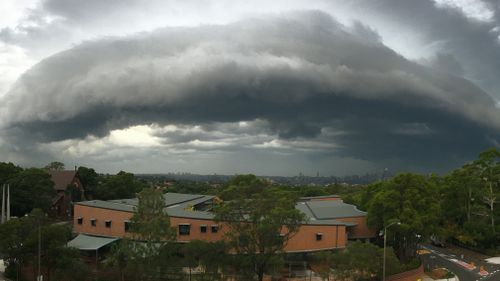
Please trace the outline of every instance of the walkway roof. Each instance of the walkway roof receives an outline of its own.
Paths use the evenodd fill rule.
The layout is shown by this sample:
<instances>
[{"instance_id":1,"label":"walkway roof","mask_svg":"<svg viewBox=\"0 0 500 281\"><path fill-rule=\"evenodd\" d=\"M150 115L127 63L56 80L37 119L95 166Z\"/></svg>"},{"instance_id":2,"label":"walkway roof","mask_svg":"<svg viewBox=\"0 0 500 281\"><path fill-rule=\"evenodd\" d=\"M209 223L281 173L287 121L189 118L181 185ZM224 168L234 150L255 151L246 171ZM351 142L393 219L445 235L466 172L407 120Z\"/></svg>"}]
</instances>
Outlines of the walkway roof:
<instances>
[{"instance_id":1,"label":"walkway roof","mask_svg":"<svg viewBox=\"0 0 500 281\"><path fill-rule=\"evenodd\" d=\"M94 251L99 249L114 242L115 241L119 239L117 238L101 237L85 235L86 234L80 234L72 240L67 243L67 246L76 248L80 250L92 250Z\"/></svg>"}]
</instances>

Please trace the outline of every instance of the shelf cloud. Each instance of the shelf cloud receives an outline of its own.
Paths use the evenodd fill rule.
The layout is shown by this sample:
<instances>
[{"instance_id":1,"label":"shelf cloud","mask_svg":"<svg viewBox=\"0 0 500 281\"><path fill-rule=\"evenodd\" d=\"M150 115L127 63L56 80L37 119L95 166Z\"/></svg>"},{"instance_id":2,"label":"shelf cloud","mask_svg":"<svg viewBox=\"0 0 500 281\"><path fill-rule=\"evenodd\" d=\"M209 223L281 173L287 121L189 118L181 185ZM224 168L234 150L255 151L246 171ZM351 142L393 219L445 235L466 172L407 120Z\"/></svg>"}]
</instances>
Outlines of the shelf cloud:
<instances>
[{"instance_id":1,"label":"shelf cloud","mask_svg":"<svg viewBox=\"0 0 500 281\"><path fill-rule=\"evenodd\" d=\"M102 37L82 43L43 59L22 75L0 99L1 151L19 157L26 153L45 160L63 151L67 157L92 162L91 158L108 151L110 162L126 157L152 159L158 155L194 158L198 155L207 155L205 161L228 154L254 155L268 151L304 162L295 166L296 171L305 163L312 163L313 169L329 170L316 166L346 161L367 169L375 169L387 166L422 171L444 171L471 159L481 150L498 144L500 137L500 112L494 99L474 83L461 77L465 71L455 57L443 53L424 61L411 61L387 46L378 31L358 21L348 24L340 23L328 13L317 10L255 15L234 22L180 27L168 27L117 37ZM437 8L449 7L442 3ZM87 14L76 14L81 19ZM142 137L135 142L134 135ZM285 173L278 169L271 172Z\"/></svg>"}]
</instances>

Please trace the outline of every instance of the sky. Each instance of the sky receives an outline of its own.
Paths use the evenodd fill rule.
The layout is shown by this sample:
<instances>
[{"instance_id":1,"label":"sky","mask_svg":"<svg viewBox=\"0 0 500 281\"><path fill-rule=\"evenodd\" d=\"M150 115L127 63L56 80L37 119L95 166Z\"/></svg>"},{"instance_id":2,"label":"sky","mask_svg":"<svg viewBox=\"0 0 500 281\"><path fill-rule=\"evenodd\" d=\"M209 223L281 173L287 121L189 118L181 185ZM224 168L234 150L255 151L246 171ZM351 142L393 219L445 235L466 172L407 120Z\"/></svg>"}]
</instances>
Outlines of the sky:
<instances>
[{"instance_id":1,"label":"sky","mask_svg":"<svg viewBox=\"0 0 500 281\"><path fill-rule=\"evenodd\" d=\"M383 171L446 172L472 160L483 150L500 145L500 0L281 0L270 1L208 0L7 0L0 2L0 160L26 167L42 166L52 161L62 161L67 167L86 166L108 174L123 170L138 173L188 172L205 174L312 175L338 176Z\"/></svg>"}]
</instances>

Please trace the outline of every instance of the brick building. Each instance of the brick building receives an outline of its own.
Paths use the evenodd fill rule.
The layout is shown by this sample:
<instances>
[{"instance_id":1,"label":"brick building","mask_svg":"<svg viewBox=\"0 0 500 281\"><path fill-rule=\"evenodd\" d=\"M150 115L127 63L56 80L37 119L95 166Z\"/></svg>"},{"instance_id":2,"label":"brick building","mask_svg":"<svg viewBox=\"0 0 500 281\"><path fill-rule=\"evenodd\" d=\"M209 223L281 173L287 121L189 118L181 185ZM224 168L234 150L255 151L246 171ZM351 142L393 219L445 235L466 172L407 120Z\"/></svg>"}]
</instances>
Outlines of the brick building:
<instances>
[{"instance_id":1,"label":"brick building","mask_svg":"<svg viewBox=\"0 0 500 281\"><path fill-rule=\"evenodd\" d=\"M338 196L302 197L295 207L305 214L308 219L286 245L285 251L290 253L297 252L307 252L340 248L345 248L348 239L368 239L375 236L375 232L366 226L366 213L359 210L353 205L346 204ZM171 193L164 194L166 206L166 211L170 217L170 224L177 230L177 242L187 242L193 240L216 241L222 239L227 229L223 223L214 222L214 215L210 210L216 199L214 196ZM74 232L89 241L95 236L96 243L104 238L120 238L127 235L129 224L138 200L134 199L127 199L103 201L99 200L86 201L75 203L74 210Z\"/></svg>"}]
</instances>

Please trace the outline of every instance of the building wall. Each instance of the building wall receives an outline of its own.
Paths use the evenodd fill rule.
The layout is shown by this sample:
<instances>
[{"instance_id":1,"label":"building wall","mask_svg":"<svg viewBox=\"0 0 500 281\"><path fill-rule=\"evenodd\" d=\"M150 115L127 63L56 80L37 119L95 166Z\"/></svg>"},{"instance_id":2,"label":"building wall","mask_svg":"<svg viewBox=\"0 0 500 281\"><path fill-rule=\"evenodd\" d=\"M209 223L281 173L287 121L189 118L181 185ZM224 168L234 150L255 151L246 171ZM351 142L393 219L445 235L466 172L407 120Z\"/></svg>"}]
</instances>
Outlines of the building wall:
<instances>
[{"instance_id":1,"label":"building wall","mask_svg":"<svg viewBox=\"0 0 500 281\"><path fill-rule=\"evenodd\" d=\"M84 206L76 204L74 207L74 219L73 217L74 232L103 236L116 237L124 237L125 233L124 222L130 220L132 213L120 211ZM112 220L111 228L105 228L105 220ZM96 218L96 226L91 226L90 218ZM83 224L79 226L78 221L79 216L83 218Z\"/></svg>"},{"instance_id":2,"label":"building wall","mask_svg":"<svg viewBox=\"0 0 500 281\"><path fill-rule=\"evenodd\" d=\"M351 239L369 238L377 236L376 235L376 231L373 229L371 229L367 226L366 217L350 217L346 218L337 218L336 220L343 222L353 222L357 224L356 226L351 227L347 227L348 234L348 238Z\"/></svg>"},{"instance_id":3,"label":"building wall","mask_svg":"<svg viewBox=\"0 0 500 281\"><path fill-rule=\"evenodd\" d=\"M74 232L101 236L118 237L123 237L126 235L124 222L131 219L132 213L128 212L83 206L79 204L75 205L74 225ZM344 248L346 244L346 231L345 226L341 225L337 226L333 225L303 225L295 235L289 240L285 250L291 252L310 251L337 248ZM171 224L175 229L177 233L177 241L187 242L192 240L217 241L223 239L225 234L228 230L228 226L222 225L210 220L171 217ZM178 228L179 224L190 224L190 231L189 235L179 235ZM218 233L212 233L211 228L212 225L219 225ZM199 228L203 225L207 225L207 233L202 233ZM105 220L111 220L111 227L106 229L105 224ZM316 233L321 233L323 238L319 241L316 240ZM91 225L91 218L96 218L96 226ZM78 217L83 219L82 225L78 225Z\"/></svg>"},{"instance_id":4,"label":"building wall","mask_svg":"<svg viewBox=\"0 0 500 281\"><path fill-rule=\"evenodd\" d=\"M337 226L333 225L304 225L300 227L299 232L288 241L285 250L288 252L295 252L308 251L323 250L335 248L344 248L346 244L346 237L345 226L341 225ZM316 233L322 233L322 241L316 241Z\"/></svg>"}]
</instances>

